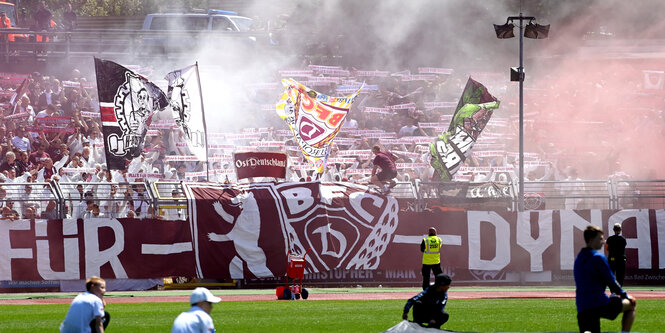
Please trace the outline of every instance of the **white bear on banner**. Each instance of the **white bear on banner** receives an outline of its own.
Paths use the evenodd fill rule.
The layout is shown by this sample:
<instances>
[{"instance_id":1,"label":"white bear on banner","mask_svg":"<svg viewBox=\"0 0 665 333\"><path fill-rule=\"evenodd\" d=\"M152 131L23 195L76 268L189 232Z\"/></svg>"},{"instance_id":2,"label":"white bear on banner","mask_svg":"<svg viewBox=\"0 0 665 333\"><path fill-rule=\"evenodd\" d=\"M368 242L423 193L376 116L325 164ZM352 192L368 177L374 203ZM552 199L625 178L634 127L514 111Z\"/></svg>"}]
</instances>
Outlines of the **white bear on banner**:
<instances>
[{"instance_id":1,"label":"white bear on banner","mask_svg":"<svg viewBox=\"0 0 665 333\"><path fill-rule=\"evenodd\" d=\"M261 278L282 276L286 270L287 253L303 255L309 248L313 249L306 258L308 272L318 272L336 269L376 269L398 225L398 205L396 199L384 196L364 186L345 183L332 183L311 182L307 183L261 183L227 186L212 184L195 184L187 185L195 199L192 205L192 229L197 249L197 270L201 277L228 278Z\"/></svg>"},{"instance_id":2,"label":"white bear on banner","mask_svg":"<svg viewBox=\"0 0 665 333\"><path fill-rule=\"evenodd\" d=\"M251 192L245 192L239 194L231 199L231 203L241 209L241 213L236 217L227 213L224 209L223 205L218 201L213 203L214 210L224 221L233 225L233 229L226 234L208 233L209 240L216 242L232 241L237 252L241 259L246 262L249 270L257 277L272 277L273 275L266 265L266 257L264 252L258 244L261 224L259 209L256 200ZM239 262L236 258L230 263L231 278L240 279L245 278L242 274L242 266L238 267Z\"/></svg>"}]
</instances>

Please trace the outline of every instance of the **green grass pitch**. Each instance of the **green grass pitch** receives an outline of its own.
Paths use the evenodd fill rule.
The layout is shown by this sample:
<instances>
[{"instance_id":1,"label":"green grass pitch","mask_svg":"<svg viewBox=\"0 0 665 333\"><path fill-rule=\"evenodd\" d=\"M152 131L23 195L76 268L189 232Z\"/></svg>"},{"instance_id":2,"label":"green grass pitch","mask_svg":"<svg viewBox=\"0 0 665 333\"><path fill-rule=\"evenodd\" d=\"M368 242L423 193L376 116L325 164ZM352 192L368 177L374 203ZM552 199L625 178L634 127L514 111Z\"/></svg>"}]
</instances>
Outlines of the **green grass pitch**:
<instances>
[{"instance_id":1,"label":"green grass pitch","mask_svg":"<svg viewBox=\"0 0 665 333\"><path fill-rule=\"evenodd\" d=\"M400 322L404 300L338 301L301 300L297 301L223 302L215 305L212 314L217 332L381 332ZM450 319L443 329L464 332L577 332L574 299L450 299L446 309L450 314ZM179 313L188 309L188 305L184 303L109 303L106 310L113 316L107 332L169 332L173 320ZM65 305L0 305L0 332L56 332L69 307ZM632 331L641 332L665 332L663 317L665 300L659 299L638 300L637 318ZM620 331L620 318L614 321L602 320L602 331Z\"/></svg>"}]
</instances>

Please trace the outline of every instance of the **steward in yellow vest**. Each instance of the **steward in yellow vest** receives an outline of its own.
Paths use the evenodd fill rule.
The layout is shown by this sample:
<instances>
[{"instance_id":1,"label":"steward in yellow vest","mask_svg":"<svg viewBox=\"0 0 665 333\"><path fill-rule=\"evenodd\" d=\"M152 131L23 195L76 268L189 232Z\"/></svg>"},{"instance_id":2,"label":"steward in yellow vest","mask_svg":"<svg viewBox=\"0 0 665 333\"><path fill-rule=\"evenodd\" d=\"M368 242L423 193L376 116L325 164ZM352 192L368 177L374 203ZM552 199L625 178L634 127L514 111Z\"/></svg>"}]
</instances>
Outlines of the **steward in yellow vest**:
<instances>
[{"instance_id":1,"label":"steward in yellow vest","mask_svg":"<svg viewBox=\"0 0 665 333\"><path fill-rule=\"evenodd\" d=\"M424 238L421 243L421 252L423 252L422 265L422 270L423 282L422 286L424 290L428 288L430 284L430 272L434 273L434 277L443 272L440 265L440 251L442 244L441 238L437 236L437 230L433 227L429 227L428 236Z\"/></svg>"}]
</instances>

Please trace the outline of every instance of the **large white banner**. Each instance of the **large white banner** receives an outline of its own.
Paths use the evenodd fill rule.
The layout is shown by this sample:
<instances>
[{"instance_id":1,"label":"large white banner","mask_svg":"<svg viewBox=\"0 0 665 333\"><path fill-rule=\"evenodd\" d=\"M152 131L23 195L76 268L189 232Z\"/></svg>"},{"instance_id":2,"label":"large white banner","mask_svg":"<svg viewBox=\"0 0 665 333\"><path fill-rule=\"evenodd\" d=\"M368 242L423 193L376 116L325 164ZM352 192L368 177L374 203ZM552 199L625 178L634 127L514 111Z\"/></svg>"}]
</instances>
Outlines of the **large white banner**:
<instances>
[{"instance_id":1,"label":"large white banner","mask_svg":"<svg viewBox=\"0 0 665 333\"><path fill-rule=\"evenodd\" d=\"M198 71L197 65L192 65L169 73L166 77L169 83L168 90L169 103L176 123L184 133L184 138L188 146L191 153L197 157L199 161L207 161L205 123Z\"/></svg>"}]
</instances>

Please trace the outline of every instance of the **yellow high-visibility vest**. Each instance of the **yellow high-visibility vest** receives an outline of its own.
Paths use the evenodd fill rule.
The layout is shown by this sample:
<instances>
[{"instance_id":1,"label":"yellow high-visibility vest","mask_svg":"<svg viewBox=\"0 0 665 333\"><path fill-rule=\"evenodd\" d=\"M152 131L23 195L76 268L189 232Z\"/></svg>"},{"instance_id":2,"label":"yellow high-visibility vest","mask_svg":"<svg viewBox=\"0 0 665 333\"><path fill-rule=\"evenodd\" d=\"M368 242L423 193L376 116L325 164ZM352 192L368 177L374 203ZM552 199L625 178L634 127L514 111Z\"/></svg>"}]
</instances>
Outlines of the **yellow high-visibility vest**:
<instances>
[{"instance_id":1,"label":"yellow high-visibility vest","mask_svg":"<svg viewBox=\"0 0 665 333\"><path fill-rule=\"evenodd\" d=\"M425 250L423 256L422 263L428 265L440 264L440 249L442 245L442 241L440 237L436 236L429 236L424 238L425 246Z\"/></svg>"}]
</instances>

